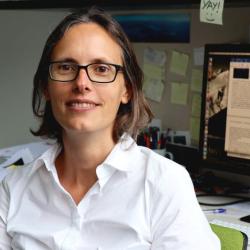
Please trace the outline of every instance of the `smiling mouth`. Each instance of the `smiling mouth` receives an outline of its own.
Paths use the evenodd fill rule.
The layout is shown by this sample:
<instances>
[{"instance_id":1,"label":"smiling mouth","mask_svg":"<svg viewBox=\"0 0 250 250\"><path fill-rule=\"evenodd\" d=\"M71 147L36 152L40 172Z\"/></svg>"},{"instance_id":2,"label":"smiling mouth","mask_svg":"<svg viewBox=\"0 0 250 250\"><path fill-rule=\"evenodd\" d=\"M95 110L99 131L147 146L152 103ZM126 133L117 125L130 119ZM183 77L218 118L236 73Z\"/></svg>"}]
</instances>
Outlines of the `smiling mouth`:
<instances>
[{"instance_id":1,"label":"smiling mouth","mask_svg":"<svg viewBox=\"0 0 250 250\"><path fill-rule=\"evenodd\" d=\"M207 16L206 20L208 21L212 21L211 22L216 20L213 18L208 18Z\"/></svg>"},{"instance_id":2,"label":"smiling mouth","mask_svg":"<svg viewBox=\"0 0 250 250\"><path fill-rule=\"evenodd\" d=\"M75 101L71 101L65 104L67 105L67 106L74 109L92 109L96 107L97 106L98 106L100 105L92 102L81 102Z\"/></svg>"}]
</instances>

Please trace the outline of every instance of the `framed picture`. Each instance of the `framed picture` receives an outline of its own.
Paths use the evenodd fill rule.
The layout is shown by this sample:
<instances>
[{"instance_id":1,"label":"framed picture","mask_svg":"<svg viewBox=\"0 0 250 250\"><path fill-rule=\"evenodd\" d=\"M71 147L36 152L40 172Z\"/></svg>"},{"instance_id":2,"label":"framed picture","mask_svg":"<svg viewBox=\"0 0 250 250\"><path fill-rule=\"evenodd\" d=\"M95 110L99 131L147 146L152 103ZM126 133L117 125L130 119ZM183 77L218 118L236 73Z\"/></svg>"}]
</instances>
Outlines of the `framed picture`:
<instances>
[{"instance_id":1,"label":"framed picture","mask_svg":"<svg viewBox=\"0 0 250 250\"><path fill-rule=\"evenodd\" d=\"M116 15L113 16L120 24L132 42L159 43L188 43L190 40L190 15L183 13L170 13L168 14L150 14Z\"/></svg>"}]
</instances>

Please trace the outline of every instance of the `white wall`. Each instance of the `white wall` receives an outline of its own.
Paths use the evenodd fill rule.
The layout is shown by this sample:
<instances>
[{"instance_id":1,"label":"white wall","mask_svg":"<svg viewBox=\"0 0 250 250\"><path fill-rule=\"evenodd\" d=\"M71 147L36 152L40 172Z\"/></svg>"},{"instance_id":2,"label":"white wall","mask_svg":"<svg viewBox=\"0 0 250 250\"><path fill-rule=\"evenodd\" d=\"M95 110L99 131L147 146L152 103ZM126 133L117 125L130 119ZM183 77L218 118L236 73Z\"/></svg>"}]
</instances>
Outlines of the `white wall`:
<instances>
[{"instance_id":1,"label":"white wall","mask_svg":"<svg viewBox=\"0 0 250 250\"><path fill-rule=\"evenodd\" d=\"M35 71L39 61L44 44L49 34L66 13L66 11L48 10L0 10L0 148L19 144L31 142L38 139L31 135L28 128L36 128L36 122L33 116L31 105L32 82Z\"/></svg>"}]
</instances>

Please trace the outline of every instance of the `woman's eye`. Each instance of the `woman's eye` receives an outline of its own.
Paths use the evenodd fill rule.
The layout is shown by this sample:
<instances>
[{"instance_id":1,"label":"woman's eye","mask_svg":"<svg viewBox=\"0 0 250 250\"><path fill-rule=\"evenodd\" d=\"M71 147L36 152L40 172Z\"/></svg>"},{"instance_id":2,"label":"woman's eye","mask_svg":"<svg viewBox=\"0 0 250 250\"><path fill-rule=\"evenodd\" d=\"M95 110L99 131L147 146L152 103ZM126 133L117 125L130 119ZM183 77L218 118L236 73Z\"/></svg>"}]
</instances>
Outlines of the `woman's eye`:
<instances>
[{"instance_id":1,"label":"woman's eye","mask_svg":"<svg viewBox=\"0 0 250 250\"><path fill-rule=\"evenodd\" d=\"M75 65L66 63L59 63L58 65L57 63L57 68L56 68L58 72L64 73L68 73L73 72L77 70Z\"/></svg>"},{"instance_id":2,"label":"woman's eye","mask_svg":"<svg viewBox=\"0 0 250 250\"><path fill-rule=\"evenodd\" d=\"M97 67L96 65L95 71L98 73L108 73L109 71L109 67L105 65L98 65Z\"/></svg>"},{"instance_id":3,"label":"woman's eye","mask_svg":"<svg viewBox=\"0 0 250 250\"><path fill-rule=\"evenodd\" d=\"M69 71L73 70L73 69L72 65L64 64L62 64L58 66L58 69L62 71Z\"/></svg>"}]
</instances>

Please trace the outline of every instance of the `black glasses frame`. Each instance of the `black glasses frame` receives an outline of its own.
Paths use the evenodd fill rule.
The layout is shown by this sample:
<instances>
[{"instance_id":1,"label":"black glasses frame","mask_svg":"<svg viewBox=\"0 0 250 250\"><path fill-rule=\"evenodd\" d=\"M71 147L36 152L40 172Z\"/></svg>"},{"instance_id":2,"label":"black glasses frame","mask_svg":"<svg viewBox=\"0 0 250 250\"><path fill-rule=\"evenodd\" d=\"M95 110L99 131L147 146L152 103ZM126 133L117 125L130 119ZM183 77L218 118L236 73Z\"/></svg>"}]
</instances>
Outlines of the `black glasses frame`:
<instances>
[{"instance_id":1,"label":"black glasses frame","mask_svg":"<svg viewBox=\"0 0 250 250\"><path fill-rule=\"evenodd\" d=\"M117 76L118 72L123 72L124 68L123 66L115 64L107 63L101 63L103 62L97 63L93 63L86 65L81 65L76 63L64 61L53 61L49 63L49 76L51 80L55 81L64 82L68 82L76 80L78 76L81 69L83 69L86 71L88 78L91 82L100 83L109 83L114 82ZM88 71L88 67L95 64L99 64L111 66L114 66L116 71L114 76L113 80L109 81L104 81L106 82L100 81L95 81L90 78ZM69 80L58 80L53 78L51 72L51 66L57 63L67 63L72 64L76 66L77 66L77 71L76 75L73 79Z\"/></svg>"}]
</instances>

